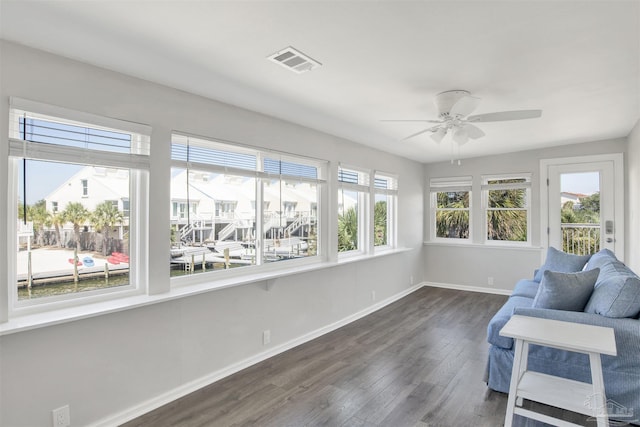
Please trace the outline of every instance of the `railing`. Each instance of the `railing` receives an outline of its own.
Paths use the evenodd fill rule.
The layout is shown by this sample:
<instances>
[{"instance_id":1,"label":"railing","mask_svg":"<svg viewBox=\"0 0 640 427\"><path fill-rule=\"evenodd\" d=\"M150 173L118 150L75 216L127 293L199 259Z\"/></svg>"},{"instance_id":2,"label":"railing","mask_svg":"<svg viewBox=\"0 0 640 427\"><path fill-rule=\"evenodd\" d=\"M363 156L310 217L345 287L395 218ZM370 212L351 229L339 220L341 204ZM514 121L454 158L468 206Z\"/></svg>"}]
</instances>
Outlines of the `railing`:
<instances>
[{"instance_id":1,"label":"railing","mask_svg":"<svg viewBox=\"0 0 640 427\"><path fill-rule=\"evenodd\" d=\"M600 250L600 224L585 224L561 223L563 251L574 254L580 255L593 254Z\"/></svg>"}]
</instances>

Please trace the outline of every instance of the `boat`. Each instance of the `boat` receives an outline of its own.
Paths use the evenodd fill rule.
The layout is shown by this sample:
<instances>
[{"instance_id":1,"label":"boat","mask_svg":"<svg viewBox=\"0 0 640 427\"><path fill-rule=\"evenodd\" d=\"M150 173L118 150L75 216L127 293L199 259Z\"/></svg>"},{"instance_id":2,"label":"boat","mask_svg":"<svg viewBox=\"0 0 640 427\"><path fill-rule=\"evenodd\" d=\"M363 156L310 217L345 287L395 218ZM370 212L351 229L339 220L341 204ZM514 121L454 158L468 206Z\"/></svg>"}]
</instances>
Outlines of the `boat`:
<instances>
[{"instance_id":1,"label":"boat","mask_svg":"<svg viewBox=\"0 0 640 427\"><path fill-rule=\"evenodd\" d=\"M80 261L79 258L76 262L77 267L78 266L83 266L82 261ZM70 264L74 264L74 258L69 258L68 261Z\"/></svg>"},{"instance_id":2,"label":"boat","mask_svg":"<svg viewBox=\"0 0 640 427\"><path fill-rule=\"evenodd\" d=\"M86 256L88 257L83 258L82 262L84 263L84 266L89 267L93 267L94 265L94 260L90 257Z\"/></svg>"}]
</instances>

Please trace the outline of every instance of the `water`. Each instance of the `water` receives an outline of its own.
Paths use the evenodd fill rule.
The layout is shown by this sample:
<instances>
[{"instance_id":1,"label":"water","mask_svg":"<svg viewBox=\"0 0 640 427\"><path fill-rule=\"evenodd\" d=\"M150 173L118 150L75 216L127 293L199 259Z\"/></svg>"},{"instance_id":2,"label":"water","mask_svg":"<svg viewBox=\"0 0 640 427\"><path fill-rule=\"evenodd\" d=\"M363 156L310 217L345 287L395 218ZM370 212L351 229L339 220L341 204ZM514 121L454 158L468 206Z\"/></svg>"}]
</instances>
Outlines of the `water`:
<instances>
[{"instance_id":1,"label":"water","mask_svg":"<svg viewBox=\"0 0 640 427\"><path fill-rule=\"evenodd\" d=\"M103 278L84 279L77 282L77 284L72 281L57 283L33 286L30 292L26 286L18 289L18 300L23 300L39 298L60 295L70 294L114 287L124 286L129 284L129 274L115 275L107 279Z\"/></svg>"}]
</instances>

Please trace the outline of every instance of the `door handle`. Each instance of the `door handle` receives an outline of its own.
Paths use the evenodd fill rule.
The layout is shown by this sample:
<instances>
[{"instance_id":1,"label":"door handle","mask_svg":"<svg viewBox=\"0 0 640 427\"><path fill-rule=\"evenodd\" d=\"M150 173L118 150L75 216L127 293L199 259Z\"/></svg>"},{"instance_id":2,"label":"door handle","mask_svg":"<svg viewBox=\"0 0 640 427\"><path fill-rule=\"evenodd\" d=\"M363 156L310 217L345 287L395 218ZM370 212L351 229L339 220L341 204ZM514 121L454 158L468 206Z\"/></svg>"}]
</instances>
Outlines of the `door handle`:
<instances>
[{"instance_id":1,"label":"door handle","mask_svg":"<svg viewBox=\"0 0 640 427\"><path fill-rule=\"evenodd\" d=\"M615 241L616 240L610 237L606 239L607 244L608 243L611 243Z\"/></svg>"}]
</instances>

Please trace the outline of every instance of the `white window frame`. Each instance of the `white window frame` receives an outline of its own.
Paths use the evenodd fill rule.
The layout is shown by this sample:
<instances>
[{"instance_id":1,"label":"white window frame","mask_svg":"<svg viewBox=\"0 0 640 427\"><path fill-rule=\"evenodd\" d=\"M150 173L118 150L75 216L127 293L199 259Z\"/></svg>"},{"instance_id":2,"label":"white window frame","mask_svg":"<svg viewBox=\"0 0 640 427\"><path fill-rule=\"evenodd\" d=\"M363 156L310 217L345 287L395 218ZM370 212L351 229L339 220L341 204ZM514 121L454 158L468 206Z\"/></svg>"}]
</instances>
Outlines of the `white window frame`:
<instances>
[{"instance_id":1,"label":"white window frame","mask_svg":"<svg viewBox=\"0 0 640 427\"><path fill-rule=\"evenodd\" d=\"M435 242L459 243L464 244L471 244L473 240L473 209L472 186L473 179L472 176L462 176L460 177L453 177L431 178L429 183L430 193L430 241ZM437 194L441 192L469 192L469 204L468 208L460 209L468 212L469 222L468 226L469 228L468 238L437 237Z\"/></svg>"},{"instance_id":2,"label":"white window frame","mask_svg":"<svg viewBox=\"0 0 640 427\"><path fill-rule=\"evenodd\" d=\"M258 250L256 256L256 265L225 270L216 270L195 274L171 277L171 287L191 285L211 281L213 277L222 279L246 276L262 272L270 272L326 262L327 258L327 253L323 230L326 226L326 203L322 203L326 198L327 187L326 176L328 168L328 162L323 160L251 146L234 142L181 132L174 131L172 135L172 142L179 145L194 144L222 151L251 154L256 156L256 165L254 169L248 169L197 162L171 159L171 167L255 178L256 182L255 208L256 236L256 246ZM279 262L264 262L262 246L264 241L263 224L264 211L266 207L263 198L263 189L266 182L274 179L287 180L297 182L309 182L317 185L317 196L320 207L317 222L317 246L316 255L295 259L284 260ZM308 165L316 168L318 175L316 179L282 174L274 174L263 170L264 157L281 161ZM256 207L262 205L262 210Z\"/></svg>"},{"instance_id":3,"label":"white window frame","mask_svg":"<svg viewBox=\"0 0 640 427\"><path fill-rule=\"evenodd\" d=\"M372 219L373 233L375 233L375 207L377 195L387 195L387 244L375 246L375 234L371 239L375 252L383 251L393 249L397 246L397 215L398 193L398 177L397 175L379 171L374 171L373 187L373 195L372 199L373 203L372 212ZM384 179L387 183L386 188L380 188L375 185L377 179Z\"/></svg>"},{"instance_id":4,"label":"white window frame","mask_svg":"<svg viewBox=\"0 0 640 427\"><path fill-rule=\"evenodd\" d=\"M8 177L8 205L7 209L8 249L8 268L6 274L8 290L7 301L1 301L3 307L7 308L8 318L12 317L71 307L142 294L148 291L148 191L149 151L151 128L145 125L101 116L19 98L10 97ZM130 173L130 208L135 214L130 219L130 247L129 284L124 286L18 301L16 284L17 252L17 213L15 207L18 203L17 184L19 164L22 158L45 161L91 166L101 166L128 169ZM68 147L60 145L27 142L21 139L18 119L25 116L30 118L52 120L58 123L76 125L98 129L127 133L132 136L131 153L120 153Z\"/></svg>"},{"instance_id":5,"label":"white window frame","mask_svg":"<svg viewBox=\"0 0 640 427\"><path fill-rule=\"evenodd\" d=\"M483 218L483 241L485 245L510 246L531 246L532 242L531 207L531 185L532 173L511 173L507 174L481 175L482 206ZM525 198L526 207L510 209L508 210L517 210L526 211L527 231L527 241L495 240L488 239L488 213L492 210L496 210L489 207L489 190L506 190L508 189L525 189ZM510 180L512 179L525 179L525 182L519 183L488 184L489 181L498 180Z\"/></svg>"}]
</instances>

